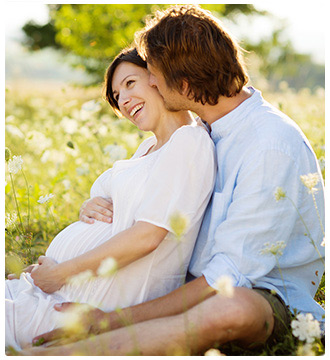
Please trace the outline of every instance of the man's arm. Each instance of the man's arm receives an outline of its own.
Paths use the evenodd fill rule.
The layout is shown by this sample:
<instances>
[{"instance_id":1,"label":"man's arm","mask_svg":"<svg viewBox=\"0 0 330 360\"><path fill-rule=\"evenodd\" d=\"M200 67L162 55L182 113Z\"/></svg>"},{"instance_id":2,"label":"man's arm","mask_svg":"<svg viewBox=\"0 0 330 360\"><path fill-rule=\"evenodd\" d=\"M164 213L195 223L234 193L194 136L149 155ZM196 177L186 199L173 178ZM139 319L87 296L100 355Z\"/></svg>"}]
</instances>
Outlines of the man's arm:
<instances>
[{"instance_id":1,"label":"man's arm","mask_svg":"<svg viewBox=\"0 0 330 360\"><path fill-rule=\"evenodd\" d=\"M203 275L198 278L162 297L117 311L106 313L94 308L90 311L89 321L84 330L86 334L81 334L83 338L89 334L104 332L120 328L129 324L133 324L153 319L165 317L179 314L196 305L205 299L212 296L216 293L207 283ZM70 334L65 332L65 329L60 328L38 336L33 339L33 343L42 342L42 343L51 341L65 337L70 337ZM69 303L64 303L63 305L55 306L56 311L69 311L75 306L79 306L79 304Z\"/></svg>"}]
</instances>

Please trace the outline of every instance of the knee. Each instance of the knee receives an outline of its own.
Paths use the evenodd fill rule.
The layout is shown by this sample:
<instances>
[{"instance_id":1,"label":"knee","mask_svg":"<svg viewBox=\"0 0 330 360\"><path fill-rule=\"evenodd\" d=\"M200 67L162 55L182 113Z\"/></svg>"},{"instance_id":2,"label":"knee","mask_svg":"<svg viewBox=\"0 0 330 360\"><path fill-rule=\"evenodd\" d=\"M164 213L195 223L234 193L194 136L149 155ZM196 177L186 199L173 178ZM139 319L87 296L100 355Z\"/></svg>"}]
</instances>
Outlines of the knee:
<instances>
[{"instance_id":1,"label":"knee","mask_svg":"<svg viewBox=\"0 0 330 360\"><path fill-rule=\"evenodd\" d=\"M208 312L205 323L207 332L216 338L220 339L224 342L243 339L259 340L267 338L272 329L273 321L272 311L269 304L265 304L257 297L255 297L252 291L247 289L242 289L236 288L234 297L225 299L221 296L215 295L209 305Z\"/></svg>"}]
</instances>

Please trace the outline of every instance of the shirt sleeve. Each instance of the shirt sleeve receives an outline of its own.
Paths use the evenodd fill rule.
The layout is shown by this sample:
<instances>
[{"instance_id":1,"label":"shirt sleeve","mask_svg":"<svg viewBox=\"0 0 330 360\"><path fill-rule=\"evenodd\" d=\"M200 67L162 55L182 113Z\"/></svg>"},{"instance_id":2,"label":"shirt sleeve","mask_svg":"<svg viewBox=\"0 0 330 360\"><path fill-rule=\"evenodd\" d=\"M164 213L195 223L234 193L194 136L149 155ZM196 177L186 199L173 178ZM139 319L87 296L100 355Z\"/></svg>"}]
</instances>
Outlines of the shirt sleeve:
<instances>
[{"instance_id":1,"label":"shirt sleeve","mask_svg":"<svg viewBox=\"0 0 330 360\"><path fill-rule=\"evenodd\" d=\"M213 189L215 173L214 145L208 134L204 129L185 126L175 132L168 143L164 145L167 148L162 149L153 166L144 188L143 202L135 215L135 221L145 221L173 232L171 225L171 218L177 214L179 214L187 218L187 224L192 224L201 218L206 207Z\"/></svg>"},{"instance_id":2,"label":"shirt sleeve","mask_svg":"<svg viewBox=\"0 0 330 360\"><path fill-rule=\"evenodd\" d=\"M211 260L202 272L210 286L215 287L216 281L224 275L230 276L234 281L234 285L251 288L257 280L267 274L276 266L279 257L269 254L262 254L262 250L269 244L275 244L279 241L286 246L290 246L290 235L299 215L288 198L277 201L274 195L278 187L282 187L294 203L298 206L300 200L301 188L299 170L294 160L284 153L276 150L262 150L250 161L242 165L238 173L234 192L229 194L223 193L214 193L212 215L218 210L221 214L219 224L214 231L214 244L211 255Z\"/></svg>"}]
</instances>

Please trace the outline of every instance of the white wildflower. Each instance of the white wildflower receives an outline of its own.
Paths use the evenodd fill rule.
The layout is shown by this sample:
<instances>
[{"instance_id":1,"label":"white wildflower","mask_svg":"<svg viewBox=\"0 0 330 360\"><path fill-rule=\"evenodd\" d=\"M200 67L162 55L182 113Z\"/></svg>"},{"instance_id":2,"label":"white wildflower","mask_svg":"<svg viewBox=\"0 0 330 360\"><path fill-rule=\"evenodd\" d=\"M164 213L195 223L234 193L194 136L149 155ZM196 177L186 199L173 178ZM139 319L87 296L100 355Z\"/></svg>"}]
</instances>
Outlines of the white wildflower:
<instances>
[{"instance_id":1,"label":"white wildflower","mask_svg":"<svg viewBox=\"0 0 330 360\"><path fill-rule=\"evenodd\" d=\"M59 326L65 328L65 330L72 333L79 334L83 329L82 323L87 314L90 310L90 306L86 304L80 304L71 308L67 311L58 313L58 318Z\"/></svg>"},{"instance_id":2,"label":"white wildflower","mask_svg":"<svg viewBox=\"0 0 330 360\"><path fill-rule=\"evenodd\" d=\"M324 237L321 243L321 246L325 247L325 239Z\"/></svg>"},{"instance_id":3,"label":"white wildflower","mask_svg":"<svg viewBox=\"0 0 330 360\"><path fill-rule=\"evenodd\" d=\"M314 356L316 355L314 350L313 349L313 345L310 343L307 343L303 344L299 344L297 350L297 356Z\"/></svg>"},{"instance_id":4,"label":"white wildflower","mask_svg":"<svg viewBox=\"0 0 330 360\"><path fill-rule=\"evenodd\" d=\"M74 286L79 286L85 283L93 278L93 273L91 270L87 270L72 276L68 279L68 283Z\"/></svg>"},{"instance_id":5,"label":"white wildflower","mask_svg":"<svg viewBox=\"0 0 330 360\"><path fill-rule=\"evenodd\" d=\"M6 124L5 127L6 132L11 134L13 137L17 138L24 139L24 136L25 137L23 133L19 128L14 125L10 124ZM7 123L7 120L6 121Z\"/></svg>"},{"instance_id":6,"label":"white wildflower","mask_svg":"<svg viewBox=\"0 0 330 360\"><path fill-rule=\"evenodd\" d=\"M92 100L91 100L84 103L81 108L83 111L90 112L96 112L100 110L101 110L101 105L98 101Z\"/></svg>"},{"instance_id":7,"label":"white wildflower","mask_svg":"<svg viewBox=\"0 0 330 360\"><path fill-rule=\"evenodd\" d=\"M170 226L173 232L177 239L180 239L187 229L188 228L189 220L184 214L177 212L170 217Z\"/></svg>"},{"instance_id":8,"label":"white wildflower","mask_svg":"<svg viewBox=\"0 0 330 360\"><path fill-rule=\"evenodd\" d=\"M308 188L309 192L309 193L313 193L317 191L317 190L315 187L318 183L320 180L319 174L317 173L311 173L307 175L301 175L300 178L302 183Z\"/></svg>"},{"instance_id":9,"label":"white wildflower","mask_svg":"<svg viewBox=\"0 0 330 360\"><path fill-rule=\"evenodd\" d=\"M63 185L66 190L70 189L71 187L71 181L67 179L64 179L62 182Z\"/></svg>"},{"instance_id":10,"label":"white wildflower","mask_svg":"<svg viewBox=\"0 0 330 360\"><path fill-rule=\"evenodd\" d=\"M217 292L221 295L227 297L231 298L234 296L234 292L233 281L231 277L226 275L224 275L216 281L216 284L215 284Z\"/></svg>"},{"instance_id":11,"label":"white wildflower","mask_svg":"<svg viewBox=\"0 0 330 360\"><path fill-rule=\"evenodd\" d=\"M225 356L217 349L212 348L208 350L204 353L204 356Z\"/></svg>"},{"instance_id":12,"label":"white wildflower","mask_svg":"<svg viewBox=\"0 0 330 360\"><path fill-rule=\"evenodd\" d=\"M54 195L51 193L49 194L48 194L44 196L40 196L37 202L41 204L43 204L49 202L51 198L52 198L56 195Z\"/></svg>"},{"instance_id":13,"label":"white wildflower","mask_svg":"<svg viewBox=\"0 0 330 360\"><path fill-rule=\"evenodd\" d=\"M14 226L18 219L17 213L15 212L13 212L13 213L5 215L5 225L6 229L10 229Z\"/></svg>"},{"instance_id":14,"label":"white wildflower","mask_svg":"<svg viewBox=\"0 0 330 360\"><path fill-rule=\"evenodd\" d=\"M285 192L281 187L277 187L275 192L274 194L276 201L278 201L286 197L286 193Z\"/></svg>"},{"instance_id":15,"label":"white wildflower","mask_svg":"<svg viewBox=\"0 0 330 360\"><path fill-rule=\"evenodd\" d=\"M98 275L101 276L105 277L113 275L117 270L117 264L116 260L110 257L104 260L103 260L98 269L97 272Z\"/></svg>"},{"instance_id":16,"label":"white wildflower","mask_svg":"<svg viewBox=\"0 0 330 360\"><path fill-rule=\"evenodd\" d=\"M13 156L12 159L9 159L8 164L8 169L9 173L14 174L15 174L20 170L22 169L23 161L22 157L20 156Z\"/></svg>"},{"instance_id":17,"label":"white wildflower","mask_svg":"<svg viewBox=\"0 0 330 360\"><path fill-rule=\"evenodd\" d=\"M282 249L283 250L286 246L286 245L284 241L277 241L276 244L271 244L268 242L264 243L264 247L261 251L260 249L260 254L264 255L271 254L276 256L279 255L279 256L283 255Z\"/></svg>"},{"instance_id":18,"label":"white wildflower","mask_svg":"<svg viewBox=\"0 0 330 360\"><path fill-rule=\"evenodd\" d=\"M49 137L46 136L42 133L36 130L32 130L27 133L26 137L26 141L29 146L37 154L41 154L47 149L51 148L53 143L53 140Z\"/></svg>"},{"instance_id":19,"label":"white wildflower","mask_svg":"<svg viewBox=\"0 0 330 360\"><path fill-rule=\"evenodd\" d=\"M125 159L127 156L127 150L121 146L117 145L109 145L104 148L104 152L109 155L111 163L112 162L116 162L114 161Z\"/></svg>"},{"instance_id":20,"label":"white wildflower","mask_svg":"<svg viewBox=\"0 0 330 360\"><path fill-rule=\"evenodd\" d=\"M294 319L291 323L292 331L293 335L299 339L299 340L304 341L306 340L307 343L313 343L315 339L316 338L320 338L321 334L320 323L316 320L314 320L313 315L309 313L305 314L298 314L295 321Z\"/></svg>"},{"instance_id":21,"label":"white wildflower","mask_svg":"<svg viewBox=\"0 0 330 360\"><path fill-rule=\"evenodd\" d=\"M77 175L82 176L89 174L90 171L88 165L84 164L86 165L80 166L82 167L77 167L76 170Z\"/></svg>"},{"instance_id":22,"label":"white wildflower","mask_svg":"<svg viewBox=\"0 0 330 360\"><path fill-rule=\"evenodd\" d=\"M60 123L61 127L63 128L66 133L71 134L73 134L78 131L79 125L77 121L77 120L70 118L66 116L65 116Z\"/></svg>"}]
</instances>

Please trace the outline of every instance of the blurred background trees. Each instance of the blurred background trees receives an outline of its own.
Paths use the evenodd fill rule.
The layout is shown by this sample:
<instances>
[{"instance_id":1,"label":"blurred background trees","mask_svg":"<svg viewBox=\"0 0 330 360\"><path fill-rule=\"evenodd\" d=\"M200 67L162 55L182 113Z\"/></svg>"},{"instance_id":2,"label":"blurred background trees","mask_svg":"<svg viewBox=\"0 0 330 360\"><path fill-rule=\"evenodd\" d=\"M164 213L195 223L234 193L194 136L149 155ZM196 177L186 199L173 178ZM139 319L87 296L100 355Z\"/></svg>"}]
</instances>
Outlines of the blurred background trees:
<instances>
[{"instance_id":1,"label":"blurred background trees","mask_svg":"<svg viewBox=\"0 0 330 360\"><path fill-rule=\"evenodd\" d=\"M24 25L23 30L25 34L24 45L31 51L36 51L47 48L53 48L65 55L65 59L74 67L84 70L89 76L89 84L99 84L103 79L105 69L119 51L133 41L135 32L143 28L146 16L158 9L167 8L168 4L75 4L55 5L48 5L49 13L49 19L48 23L41 25L31 22ZM259 76L265 77L272 90L276 90L284 79L289 86L298 89L308 87L313 90L318 87L324 87L324 65L315 64L312 60L310 55L298 54L289 40L283 36L284 28L279 26L270 37L261 39L258 43L253 43L247 35L240 39L241 45L247 50L248 66L252 78ZM237 26L242 18L251 18L259 16L272 16L264 11L259 11L251 4L215 4L210 5L202 4L202 7L213 12L217 17Z\"/></svg>"}]
</instances>

